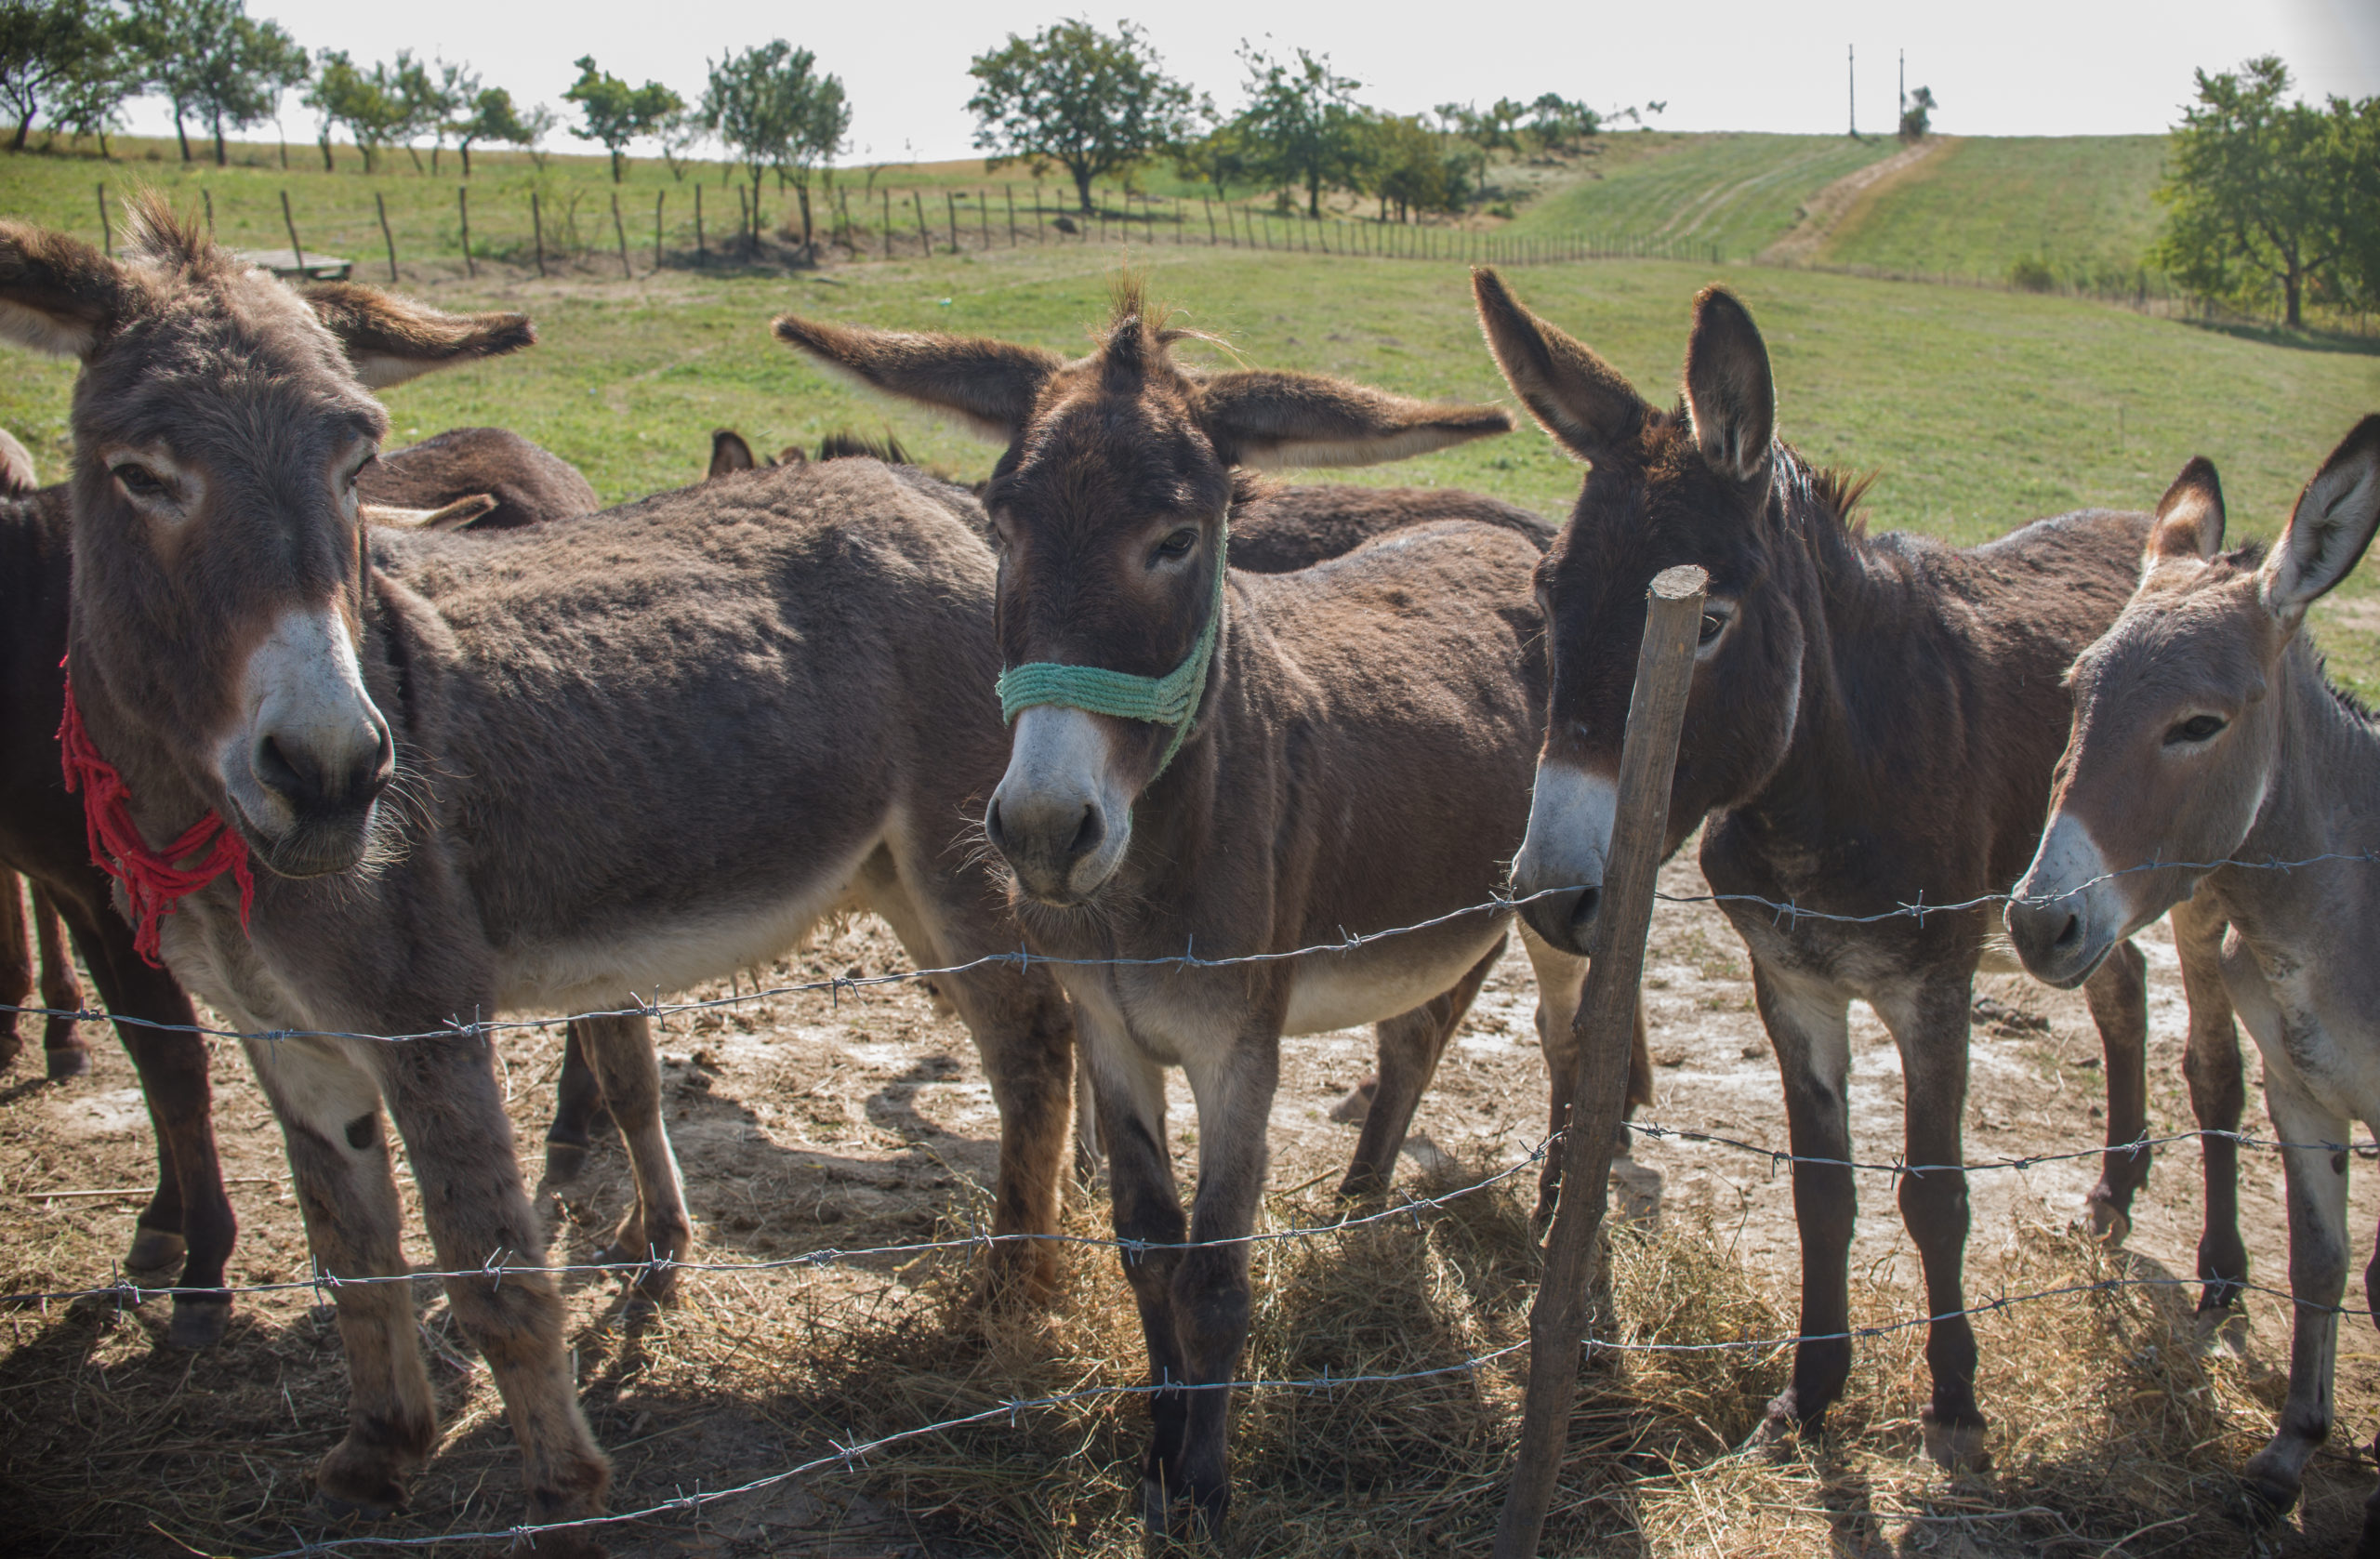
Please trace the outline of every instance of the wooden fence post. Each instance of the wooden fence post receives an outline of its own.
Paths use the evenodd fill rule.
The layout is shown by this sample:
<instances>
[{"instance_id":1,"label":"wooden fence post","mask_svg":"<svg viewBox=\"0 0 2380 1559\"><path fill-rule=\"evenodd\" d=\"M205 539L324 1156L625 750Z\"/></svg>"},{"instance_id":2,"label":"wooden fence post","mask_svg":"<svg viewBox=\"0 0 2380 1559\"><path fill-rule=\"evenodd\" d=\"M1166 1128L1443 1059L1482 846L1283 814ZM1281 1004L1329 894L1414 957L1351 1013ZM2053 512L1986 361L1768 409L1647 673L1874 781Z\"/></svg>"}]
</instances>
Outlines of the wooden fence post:
<instances>
[{"instance_id":1,"label":"wooden fence post","mask_svg":"<svg viewBox=\"0 0 2380 1559\"><path fill-rule=\"evenodd\" d=\"M288 195L284 188L280 193L281 204L284 218L284 225L291 241L293 260L302 277L305 267L302 247L295 225ZM101 211L104 218L104 204Z\"/></svg>"},{"instance_id":2,"label":"wooden fence post","mask_svg":"<svg viewBox=\"0 0 2380 1559\"><path fill-rule=\"evenodd\" d=\"M611 195L611 211L614 218L619 256L622 260L625 279L633 279L632 266L629 259L618 195L616 190Z\"/></svg>"},{"instance_id":3,"label":"wooden fence post","mask_svg":"<svg viewBox=\"0 0 2380 1559\"><path fill-rule=\"evenodd\" d=\"M1007 210L1009 235L1012 248L1018 247L1018 234L1012 184L1004 183L1003 188Z\"/></svg>"},{"instance_id":4,"label":"wooden fence post","mask_svg":"<svg viewBox=\"0 0 2380 1559\"><path fill-rule=\"evenodd\" d=\"M216 237L216 222L210 190L202 188L205 222L210 242Z\"/></svg>"},{"instance_id":5,"label":"wooden fence post","mask_svg":"<svg viewBox=\"0 0 2380 1559\"><path fill-rule=\"evenodd\" d=\"M476 277L475 261L472 256L469 225L468 200L468 187L458 187L457 193L462 245L468 276Z\"/></svg>"},{"instance_id":6,"label":"wooden fence post","mask_svg":"<svg viewBox=\"0 0 2380 1559\"><path fill-rule=\"evenodd\" d=\"M1605 900L1589 973L1574 1025L1580 1071L1567 1130L1555 1150L1564 1155L1561 1191L1530 1320L1531 1351L1523 1431L1492 1550L1494 1559L1534 1559L1565 1454L1587 1321L1587 1286L1595 1239L1606 1207L1610 1166L1621 1123L1646 941L1667 825L1673 770L1692 677L1707 575L1688 563L1665 570L1653 579L1622 750Z\"/></svg>"},{"instance_id":7,"label":"wooden fence post","mask_svg":"<svg viewBox=\"0 0 2380 1559\"><path fill-rule=\"evenodd\" d=\"M988 194L978 191L979 231L984 249L987 254L992 246L992 236L988 222Z\"/></svg>"},{"instance_id":8,"label":"wooden fence post","mask_svg":"<svg viewBox=\"0 0 2380 1559\"><path fill-rule=\"evenodd\" d=\"M382 228L387 250L390 284L398 283L398 267L392 234L386 212L384 196L376 191L375 197L379 224Z\"/></svg>"},{"instance_id":9,"label":"wooden fence post","mask_svg":"<svg viewBox=\"0 0 2380 1559\"><path fill-rule=\"evenodd\" d=\"M537 192L534 189L531 192L534 240L536 269L541 278L547 275L542 236L541 206ZM286 215L286 197L284 192L284 201Z\"/></svg>"},{"instance_id":10,"label":"wooden fence post","mask_svg":"<svg viewBox=\"0 0 2380 1559\"><path fill-rule=\"evenodd\" d=\"M103 250L109 258L112 258L112 224L108 209L104 181L96 184L97 204L101 221L103 237ZM285 192L283 197L285 211L286 207Z\"/></svg>"},{"instance_id":11,"label":"wooden fence post","mask_svg":"<svg viewBox=\"0 0 2380 1559\"><path fill-rule=\"evenodd\" d=\"M955 192L945 191L946 214L952 251L955 256L960 252L960 244L955 212Z\"/></svg>"},{"instance_id":12,"label":"wooden fence post","mask_svg":"<svg viewBox=\"0 0 2380 1559\"><path fill-rule=\"evenodd\" d=\"M655 204L654 264L656 273L663 266L663 253L664 211L667 191L657 192Z\"/></svg>"},{"instance_id":13,"label":"wooden fence post","mask_svg":"<svg viewBox=\"0 0 2380 1559\"><path fill-rule=\"evenodd\" d=\"M913 203L915 207L921 244L921 258L931 258L931 236L920 192L913 189Z\"/></svg>"},{"instance_id":14,"label":"wooden fence post","mask_svg":"<svg viewBox=\"0 0 2380 1559\"><path fill-rule=\"evenodd\" d=\"M889 188L879 192L882 198L882 232L884 258L889 260L893 257L892 223Z\"/></svg>"}]
</instances>

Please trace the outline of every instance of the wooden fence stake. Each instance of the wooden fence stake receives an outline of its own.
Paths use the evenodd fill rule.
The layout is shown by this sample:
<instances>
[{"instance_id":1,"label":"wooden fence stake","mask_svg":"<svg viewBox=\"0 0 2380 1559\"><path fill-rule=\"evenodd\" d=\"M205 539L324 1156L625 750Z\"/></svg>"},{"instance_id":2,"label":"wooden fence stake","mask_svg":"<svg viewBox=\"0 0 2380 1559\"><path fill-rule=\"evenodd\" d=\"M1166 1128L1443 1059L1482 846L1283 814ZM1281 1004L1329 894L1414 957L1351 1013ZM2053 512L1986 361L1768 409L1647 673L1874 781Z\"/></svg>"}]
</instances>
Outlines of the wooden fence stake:
<instances>
[{"instance_id":1,"label":"wooden fence stake","mask_svg":"<svg viewBox=\"0 0 2380 1559\"><path fill-rule=\"evenodd\" d=\"M302 247L296 230L289 198L284 188L280 193L280 200L284 218L284 225L291 242L294 264L302 277L305 268L305 264Z\"/></svg>"},{"instance_id":2,"label":"wooden fence stake","mask_svg":"<svg viewBox=\"0 0 2380 1559\"><path fill-rule=\"evenodd\" d=\"M694 186L694 221L696 230L698 266L707 266L707 241L705 231L702 198L702 185L698 178Z\"/></svg>"},{"instance_id":3,"label":"wooden fence stake","mask_svg":"<svg viewBox=\"0 0 2380 1559\"><path fill-rule=\"evenodd\" d=\"M463 253L466 263L468 276L476 277L475 261L472 255L469 225L468 200L468 187L457 187L458 207Z\"/></svg>"},{"instance_id":4,"label":"wooden fence stake","mask_svg":"<svg viewBox=\"0 0 2380 1559\"><path fill-rule=\"evenodd\" d=\"M890 260L893 256L892 224L889 189L881 192L883 214L882 226L882 235L885 258Z\"/></svg>"},{"instance_id":5,"label":"wooden fence stake","mask_svg":"<svg viewBox=\"0 0 2380 1559\"><path fill-rule=\"evenodd\" d=\"M203 188L202 194L208 234L210 241L214 239L216 232L216 223L210 190Z\"/></svg>"},{"instance_id":6,"label":"wooden fence stake","mask_svg":"<svg viewBox=\"0 0 2380 1559\"><path fill-rule=\"evenodd\" d=\"M1653 580L1623 745L1604 907L1575 1028L1580 1070L1567 1128L1557 1149L1564 1156L1561 1191L1530 1320L1531 1348L1523 1431L1493 1546L1494 1559L1534 1559L1565 1454L1587 1321L1587 1288L1594 1244L1607 1202L1609 1170L1621 1124L1645 945L1667 825L1673 770L1692 677L1707 575L1689 563L1664 570Z\"/></svg>"},{"instance_id":7,"label":"wooden fence stake","mask_svg":"<svg viewBox=\"0 0 2380 1559\"><path fill-rule=\"evenodd\" d=\"M1003 188L1007 209L1009 235L1012 248L1018 247L1018 234L1012 185L1004 183Z\"/></svg>"},{"instance_id":8,"label":"wooden fence stake","mask_svg":"<svg viewBox=\"0 0 2380 1559\"><path fill-rule=\"evenodd\" d=\"M543 278L547 273L542 238L541 206L537 193L534 189L531 192L534 240L536 268L539 275Z\"/></svg>"},{"instance_id":9,"label":"wooden fence stake","mask_svg":"<svg viewBox=\"0 0 2380 1559\"><path fill-rule=\"evenodd\" d=\"M614 218L619 255L623 263L624 278L634 279L626 242L624 225L617 193L615 190L611 195L611 210Z\"/></svg>"},{"instance_id":10,"label":"wooden fence stake","mask_svg":"<svg viewBox=\"0 0 2380 1559\"><path fill-rule=\"evenodd\" d=\"M654 222L654 265L656 272L661 269L663 262L663 245L664 214L667 190L656 192Z\"/></svg>"},{"instance_id":11,"label":"wooden fence stake","mask_svg":"<svg viewBox=\"0 0 2380 1559\"><path fill-rule=\"evenodd\" d=\"M398 266L392 233L386 212L384 196L377 191L375 196L379 224L382 228L387 250L390 284L398 283Z\"/></svg>"},{"instance_id":12,"label":"wooden fence stake","mask_svg":"<svg viewBox=\"0 0 2380 1559\"><path fill-rule=\"evenodd\" d=\"M931 258L931 235L920 192L913 189L913 203L917 217L921 244L921 258Z\"/></svg>"},{"instance_id":13,"label":"wooden fence stake","mask_svg":"<svg viewBox=\"0 0 2380 1559\"><path fill-rule=\"evenodd\" d=\"M956 221L955 192L945 191L946 215L952 252L955 256L960 252L960 243Z\"/></svg>"},{"instance_id":14,"label":"wooden fence stake","mask_svg":"<svg viewBox=\"0 0 2380 1559\"><path fill-rule=\"evenodd\" d=\"M987 254L992 246L991 231L988 224L988 194L978 192L979 230L984 249Z\"/></svg>"}]
</instances>

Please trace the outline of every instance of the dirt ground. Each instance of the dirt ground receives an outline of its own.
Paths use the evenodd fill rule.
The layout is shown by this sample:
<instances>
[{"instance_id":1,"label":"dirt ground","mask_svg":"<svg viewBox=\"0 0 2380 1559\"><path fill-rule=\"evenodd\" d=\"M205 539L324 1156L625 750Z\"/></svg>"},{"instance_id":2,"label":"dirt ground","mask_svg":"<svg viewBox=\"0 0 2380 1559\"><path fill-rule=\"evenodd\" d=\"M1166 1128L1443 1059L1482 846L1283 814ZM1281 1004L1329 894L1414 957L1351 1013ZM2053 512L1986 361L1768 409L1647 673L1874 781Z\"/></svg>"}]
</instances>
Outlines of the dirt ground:
<instances>
[{"instance_id":1,"label":"dirt ground","mask_svg":"<svg viewBox=\"0 0 2380 1559\"><path fill-rule=\"evenodd\" d=\"M1984 1391L2003 1480L1950 1479L1918 1463L1911 1424L1924 1377L1916 1332L1870 1345L1826 1447L1759 1476L1760 1518L1708 1508L1741 1475L1724 1455L1785 1368L1774 1354L1743 1366L1699 1412L1713 1450L1637 1478L1646 1416L1608 1481L1583 1451L1572 1552L2320 1552L2349 1533L2372 1477L2350 1445L2372 1434L2380 1373L2370 1334L2349 1322L2340 1367L2341 1425L2297 1519L2257 1536L2224 1521L2226 1473L2267 1433L2286 1362L2286 1315L2271 1300L2252 1301L2199 1446L2169 1472L2179 1501L2119 1532L2067 1499L2042 1447L2073 1428L2070 1386L2119 1428L2129 1412L2047 1340L2077 1327L2134 1323L2059 1299L1988 1318ZM964 1258L896 1259L691 1277L681 1304L657 1315L625 1309L612 1282L569 1282L575 1364L591 1425L615 1460L615 1510L762 1475L866 1436L973 1409L1007 1392L1131 1381L1141 1367L1128 1295L1111 1256L1085 1250L1057 1319L982 1338L971 1331ZM165 1348L163 1301L126 1313L103 1301L0 1309L0 1552L253 1555L346 1533L308 1502L307 1471L343 1428L343 1363L329 1311L304 1290L239 1299L226 1342L195 1356ZM787 995L668 1021L662 1037L669 1121L707 1257L751 1261L948 1235L985 1204L997 1122L969 1037L914 984L843 996ZM619 1554L1129 1552L1141 1405L1120 1397L1069 1414L907 1443L844 1470L612 1531ZM1384 1475L1440 1481L1429 1525L1388 1525L1351 1469L1453 1399L1406 1387L1346 1388L1329 1425L1243 1400L1238 1552L1486 1552L1518 1376L1479 1371L1459 1456L1397 1444ZM0 1291L78 1288L112 1279L154 1160L131 1068L102 1031L91 1077L60 1089L21 1079L0 1092ZM1643 1118L1782 1147L1783 1116L1739 943L1709 905L1663 904L1655 916L1646 977L1660 1100ZM1977 1300L2091 1272L2189 1276L2201 1203L2196 1149L2163 1149L2122 1257L2101 1256L2072 1232L2096 1158L1975 1176L1970 1293ZM1798 1256L1787 1174L1737 1150L1664 1139L1641 1144L1620 1189L1679 1250L1712 1252L1744 1337L1791 1331ZM2103 1072L2082 1000L2007 976L1979 984L1967 1138L1971 1160L2061 1152L2100 1140ZM1403 1179L1451 1185L1525 1155L1543 1133L1543 1083L1527 963L1515 952L1498 969L1421 1105ZM393 1538L502 1527L521 1518L517 1461L487 1378L428 1282L416 1290L445 1435L405 1514L369 1531ZM1322 1217L1355 1136L1330 1110L1371 1064L1368 1032L1288 1041L1273 1137L1274 1226ZM235 1047L217 1048L218 1126L242 1224L233 1283L301 1279L310 1265L275 1129ZM1287 1367L1353 1302L1318 1279L1329 1262L1392 1250L1385 1236L1338 1254L1260 1260L1260 1332L1249 1373ZM1862 1320L1921 1315L1887 1177L1869 1175L1853 1266ZM1858 1156L1888 1160L1899 1149L1899 1061L1881 1024L1855 1009L1852 1101ZM626 1162L608 1136L575 1184L547 1188L559 1260L586 1261L624 1205ZM2151 932L2151 1132L2190 1125L2179 1067L2185 1017L2170 939ZM535 1178L561 1050L558 1030L506 1041L507 1081L526 1170ZM770 984L902 968L890 933L862 919L765 973ZM2286 1282L2279 1161L2249 1154L2241 1189L2255 1276ZM1447 1354L1525 1336L1526 1235L1507 1244L1499 1305ZM1446 1243L1482 1222L1409 1236L1439 1283L1485 1270ZM2142 1347L2186 1348L2188 1289L2141 1301L2181 1328ZM1186 1184L1196 1119L1177 1077L1172 1125ZM2380 1193L2367 1173L2355 1185L2354 1226L2373 1228ZM1663 875L1668 893L1702 892L1688 850ZM1525 1211L1534 1175L1496 1202L1507 1222ZM1099 1234L1104 1212L1090 1208L1069 1226ZM2111 1449L2102 1482L2128 1476Z\"/></svg>"}]
</instances>

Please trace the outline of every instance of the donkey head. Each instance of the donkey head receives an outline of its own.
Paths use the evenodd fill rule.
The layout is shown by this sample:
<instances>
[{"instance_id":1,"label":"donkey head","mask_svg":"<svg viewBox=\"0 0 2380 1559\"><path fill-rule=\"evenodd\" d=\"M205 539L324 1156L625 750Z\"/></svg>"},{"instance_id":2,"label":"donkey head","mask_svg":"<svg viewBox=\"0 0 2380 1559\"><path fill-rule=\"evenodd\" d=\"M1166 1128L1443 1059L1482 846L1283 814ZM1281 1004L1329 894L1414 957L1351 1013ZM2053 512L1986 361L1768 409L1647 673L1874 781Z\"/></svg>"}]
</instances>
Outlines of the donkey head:
<instances>
[{"instance_id":1,"label":"donkey head","mask_svg":"<svg viewBox=\"0 0 2380 1559\"><path fill-rule=\"evenodd\" d=\"M156 201L135 205L126 258L119 263L72 239L23 224L0 222L0 333L24 345L82 360L73 400L73 667L86 702L104 702L120 746L165 766L223 813L269 867L289 877L341 871L360 860L394 757L388 725L363 687L364 536L355 483L388 424L371 391L441 365L511 350L535 339L526 319L513 313L456 318L343 284L299 292L232 258Z\"/></svg>"},{"instance_id":2,"label":"donkey head","mask_svg":"<svg viewBox=\"0 0 2380 1559\"><path fill-rule=\"evenodd\" d=\"M1161 679L1187 667L1221 607L1225 519L1234 499L1234 468L1360 464L1402 457L1510 429L1498 408L1420 403L1328 377L1258 370L1206 374L1175 363L1170 349L1183 335L1155 320L1136 285L1125 284L1097 350L1072 363L1049 351L995 341L840 327L787 317L775 323L778 336L825 363L875 387L954 414L1006 447L985 495L999 558L997 634L1007 666L1061 671L1044 680L1057 688L1078 667L1122 674L1116 682ZM1012 694L1018 712L1009 767L987 809L986 832L1031 899L1054 907L1085 904L1113 875L1130 842L1132 803L1167 763L1182 727Z\"/></svg>"},{"instance_id":3,"label":"donkey head","mask_svg":"<svg viewBox=\"0 0 2380 1559\"><path fill-rule=\"evenodd\" d=\"M1786 538L1772 495L1781 471L1774 447L1775 391L1765 348L1746 310L1726 291L1709 287L1697 298L1681 407L1659 412L1592 350L1519 305L1493 271L1477 271L1474 287L1488 342L1509 383L1540 425L1591 467L1572 516L1537 572L1538 598L1548 625L1552 694L1527 834L1513 874L1528 923L1554 946L1583 954L1594 923L1612 831L1621 746L1651 580L1666 567L1691 562L1710 575L1688 717L1675 773L1665 851L1674 850L1708 812L1753 795L1784 758L1795 723L1805 628L1793 593L1771 587L1773 560Z\"/></svg>"},{"instance_id":4,"label":"donkey head","mask_svg":"<svg viewBox=\"0 0 2380 1559\"><path fill-rule=\"evenodd\" d=\"M2049 826L2005 916L2014 943L2030 972L2056 985L2079 984L2112 947L2191 894L2203 870L2175 864L2227 860L2241 849L2273 787L2281 754L2280 700L2267 694L2287 673L2281 661L2309 605L2351 573L2380 524L2380 416L2368 416L2350 432L2303 491L2281 539L2268 554L2254 545L2222 552L2225 509L2214 466L2202 457L2192 461L2161 501L2135 595L2106 634L2079 656L2069 677L2074 698L2073 724L2053 792Z\"/></svg>"}]
</instances>

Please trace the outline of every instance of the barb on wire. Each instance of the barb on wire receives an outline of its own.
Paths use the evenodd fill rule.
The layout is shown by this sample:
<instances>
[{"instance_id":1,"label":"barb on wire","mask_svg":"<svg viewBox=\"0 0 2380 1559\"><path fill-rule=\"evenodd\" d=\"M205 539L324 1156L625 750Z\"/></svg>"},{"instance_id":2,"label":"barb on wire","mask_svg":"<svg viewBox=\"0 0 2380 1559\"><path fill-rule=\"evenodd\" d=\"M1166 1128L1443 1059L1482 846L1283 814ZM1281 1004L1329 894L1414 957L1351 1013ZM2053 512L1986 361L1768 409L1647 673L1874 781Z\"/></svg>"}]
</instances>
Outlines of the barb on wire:
<instances>
[{"instance_id":1,"label":"barb on wire","mask_svg":"<svg viewBox=\"0 0 2380 1559\"><path fill-rule=\"evenodd\" d=\"M848 1445L828 1437L828 1453L733 1486L674 1496L632 1511L496 1530L403 1537L364 1534L311 1541L268 1555L264 1559L294 1559L361 1548L407 1549L451 1543L507 1541L518 1544L546 1534L645 1520L687 1512L831 1469L849 1471L869 1455L915 1440L1005 1420L1014 1428L1022 1412L1100 1400L1179 1392L1304 1391L1329 1395L1342 1388L1397 1384L1471 1372L1517 1354L1529 1346L1526 1338L1448 1364L1417 1370L1286 1380L1238 1380L1210 1382L1161 1381L1092 1386L1038 1397L1007 1399L977 1410ZM1625 1354L1776 1351L1814 1341L1867 1341L1961 1317L1972 1318L2039 1301L2122 1289L2194 1287L2198 1280L2167 1276L2113 1278L2057 1285L2020 1295L2001 1295L1959 1309L1831 1332L1691 1343L1587 1340L1584 1351ZM2303 1305L2347 1316L2369 1314L2352 1308ZM2249 1291L2292 1297L2264 1286L2242 1284Z\"/></svg>"}]
</instances>

